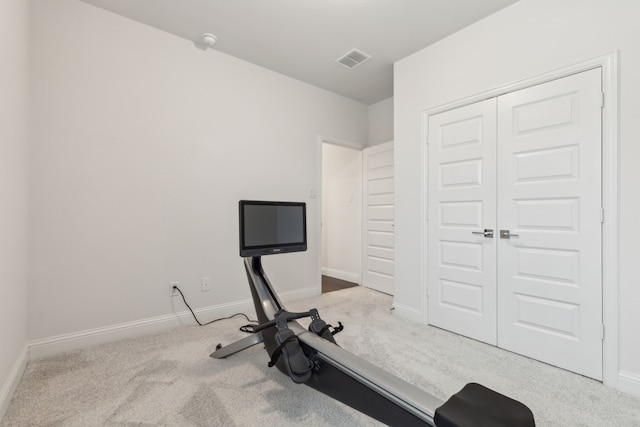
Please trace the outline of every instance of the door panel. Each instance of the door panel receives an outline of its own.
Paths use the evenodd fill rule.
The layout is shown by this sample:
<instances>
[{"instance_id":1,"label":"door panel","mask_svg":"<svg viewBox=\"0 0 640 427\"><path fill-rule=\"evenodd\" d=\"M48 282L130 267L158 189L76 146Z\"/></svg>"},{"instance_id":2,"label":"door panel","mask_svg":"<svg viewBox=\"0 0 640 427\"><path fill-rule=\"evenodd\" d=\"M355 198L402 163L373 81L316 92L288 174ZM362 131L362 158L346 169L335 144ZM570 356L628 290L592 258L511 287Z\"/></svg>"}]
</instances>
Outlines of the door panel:
<instances>
[{"instance_id":1,"label":"door panel","mask_svg":"<svg viewBox=\"0 0 640 427\"><path fill-rule=\"evenodd\" d=\"M518 236L498 240L498 346L597 379L602 379L601 175L601 77L599 68L498 97L498 226Z\"/></svg>"},{"instance_id":2,"label":"door panel","mask_svg":"<svg viewBox=\"0 0 640 427\"><path fill-rule=\"evenodd\" d=\"M485 237L481 232L485 229L495 229L496 213L495 187L496 137L495 129L496 113L496 100L492 99L429 117L428 129L429 137L429 156L428 249L430 264L428 269L429 323L492 344L496 344L496 254L494 238Z\"/></svg>"},{"instance_id":3,"label":"door panel","mask_svg":"<svg viewBox=\"0 0 640 427\"><path fill-rule=\"evenodd\" d=\"M389 142L364 149L363 154L364 213L363 272L363 285L382 292L393 294L394 283L394 164L393 142Z\"/></svg>"}]
</instances>

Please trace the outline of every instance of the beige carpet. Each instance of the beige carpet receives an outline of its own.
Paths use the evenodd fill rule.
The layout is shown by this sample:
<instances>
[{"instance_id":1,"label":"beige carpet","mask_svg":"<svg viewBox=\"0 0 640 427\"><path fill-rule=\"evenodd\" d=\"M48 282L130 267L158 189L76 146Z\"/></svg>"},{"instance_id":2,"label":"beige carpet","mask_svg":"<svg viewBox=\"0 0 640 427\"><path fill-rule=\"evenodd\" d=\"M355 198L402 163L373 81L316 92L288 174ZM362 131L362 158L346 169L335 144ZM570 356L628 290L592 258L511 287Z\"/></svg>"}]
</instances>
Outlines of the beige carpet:
<instances>
[{"instance_id":1,"label":"beige carpet","mask_svg":"<svg viewBox=\"0 0 640 427\"><path fill-rule=\"evenodd\" d=\"M207 357L219 342L227 344L245 336L237 328L247 322L238 317L204 327L190 326L154 335L96 346L31 362L0 426L259 426L371 426L380 424L358 412L303 385L297 385L274 368L267 368L268 356L260 345L221 361ZM286 304L289 311L301 311L316 307L327 322L335 325L339 319L346 329L335 337L341 346L444 400L468 382L478 382L523 402L532 409L538 426L640 426L640 400L618 392L592 380L435 328L410 323L390 314L391 297L360 287L325 294L311 299Z\"/></svg>"}]
</instances>

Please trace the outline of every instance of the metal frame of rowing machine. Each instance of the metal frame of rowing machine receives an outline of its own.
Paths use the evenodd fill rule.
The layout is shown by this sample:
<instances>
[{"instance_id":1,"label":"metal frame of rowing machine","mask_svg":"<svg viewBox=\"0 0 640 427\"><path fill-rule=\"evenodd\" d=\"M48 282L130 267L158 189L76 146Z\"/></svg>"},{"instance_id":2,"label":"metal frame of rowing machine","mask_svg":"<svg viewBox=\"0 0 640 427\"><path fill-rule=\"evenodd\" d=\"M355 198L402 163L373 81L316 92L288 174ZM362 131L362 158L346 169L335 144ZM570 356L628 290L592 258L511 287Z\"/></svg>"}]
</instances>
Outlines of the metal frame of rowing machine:
<instances>
[{"instance_id":1,"label":"metal frame of rowing machine","mask_svg":"<svg viewBox=\"0 0 640 427\"><path fill-rule=\"evenodd\" d=\"M293 320L286 325L297 337L307 358L313 361L314 366L311 376L305 384L339 401L388 425L411 426L435 426L434 419L435 410L442 405L443 401L403 380L354 355L335 344L305 329L297 321ZM264 324L276 320L276 314L285 310L262 268L261 257L244 258L244 263L259 323ZM264 343L267 353L271 356L278 347L275 337L277 330L275 326L271 326L224 347L219 344L215 352L210 355L214 358L224 358L257 344ZM287 373L282 358L275 364L282 372Z\"/></svg>"}]
</instances>

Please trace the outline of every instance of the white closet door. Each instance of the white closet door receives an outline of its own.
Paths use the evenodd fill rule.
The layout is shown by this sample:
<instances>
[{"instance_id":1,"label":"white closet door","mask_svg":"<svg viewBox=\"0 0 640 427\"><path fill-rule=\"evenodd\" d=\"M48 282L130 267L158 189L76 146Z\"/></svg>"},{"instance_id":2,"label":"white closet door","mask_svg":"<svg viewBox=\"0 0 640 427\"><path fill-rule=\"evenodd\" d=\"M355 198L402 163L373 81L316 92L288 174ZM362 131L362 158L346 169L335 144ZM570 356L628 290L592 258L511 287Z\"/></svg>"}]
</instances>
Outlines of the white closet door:
<instances>
[{"instance_id":1,"label":"white closet door","mask_svg":"<svg viewBox=\"0 0 640 427\"><path fill-rule=\"evenodd\" d=\"M428 220L428 254L429 258L428 279L429 323L491 344L496 345L496 239L484 234L484 230L495 230L496 216L496 99L491 99L429 117L428 130L429 149L428 154L429 183Z\"/></svg>"},{"instance_id":2,"label":"white closet door","mask_svg":"<svg viewBox=\"0 0 640 427\"><path fill-rule=\"evenodd\" d=\"M394 291L394 160L393 141L363 149L363 188L364 192L363 203L364 220L363 241L363 285L376 290L392 295Z\"/></svg>"},{"instance_id":3,"label":"white closet door","mask_svg":"<svg viewBox=\"0 0 640 427\"><path fill-rule=\"evenodd\" d=\"M510 232L511 238L497 236L498 254L498 346L597 379L602 379L601 166L601 69L595 69L498 97L498 228Z\"/></svg>"}]
</instances>

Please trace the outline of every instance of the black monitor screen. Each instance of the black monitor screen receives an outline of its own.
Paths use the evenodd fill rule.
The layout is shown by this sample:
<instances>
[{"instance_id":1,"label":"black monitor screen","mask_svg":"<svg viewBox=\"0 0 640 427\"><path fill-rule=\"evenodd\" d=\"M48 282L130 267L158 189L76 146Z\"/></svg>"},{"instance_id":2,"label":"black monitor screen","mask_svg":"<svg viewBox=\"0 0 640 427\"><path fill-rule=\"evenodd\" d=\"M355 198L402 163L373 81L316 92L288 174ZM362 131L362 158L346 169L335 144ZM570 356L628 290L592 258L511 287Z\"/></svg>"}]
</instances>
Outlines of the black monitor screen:
<instances>
[{"instance_id":1,"label":"black monitor screen","mask_svg":"<svg viewBox=\"0 0 640 427\"><path fill-rule=\"evenodd\" d=\"M289 252L303 251L307 250L306 227L306 203L285 202L250 201L243 200L239 204L240 232L240 256L244 257L265 255Z\"/></svg>"}]
</instances>

